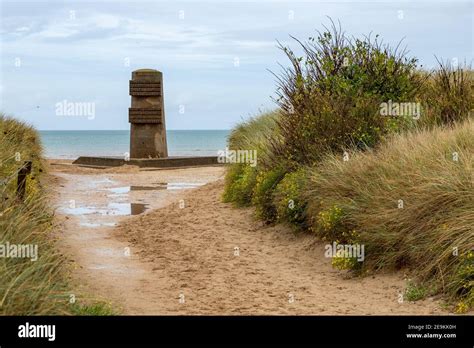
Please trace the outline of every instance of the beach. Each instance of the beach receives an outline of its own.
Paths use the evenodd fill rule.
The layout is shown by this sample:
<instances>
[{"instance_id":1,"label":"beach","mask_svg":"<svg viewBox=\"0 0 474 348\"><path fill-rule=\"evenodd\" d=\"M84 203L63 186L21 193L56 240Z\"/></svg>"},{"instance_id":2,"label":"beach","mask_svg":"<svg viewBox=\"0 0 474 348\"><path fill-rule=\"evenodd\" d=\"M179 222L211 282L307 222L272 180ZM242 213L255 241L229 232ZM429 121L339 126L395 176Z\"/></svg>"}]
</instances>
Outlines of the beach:
<instances>
[{"instance_id":1,"label":"beach","mask_svg":"<svg viewBox=\"0 0 474 348\"><path fill-rule=\"evenodd\" d=\"M399 300L406 286L406 280L403 273L374 274L358 277L332 267L330 258L324 256L324 244L309 233L297 232L284 224L266 225L254 217L254 208L234 208L231 204L222 202L224 166L155 170L128 166L104 169L78 167L65 160L50 160L47 183L56 208L57 239L63 253L70 262L73 281L79 298L84 294L109 302L123 314L172 315L260 315L301 314L315 315L380 314L396 315L409 314L420 315L445 313L437 298L431 297L414 302Z\"/></svg>"},{"instance_id":2,"label":"beach","mask_svg":"<svg viewBox=\"0 0 474 348\"><path fill-rule=\"evenodd\" d=\"M48 0L37 3L2 2L2 73L0 77L0 327L0 346L87 345L148 346L152 343L190 345L233 343L268 345L402 345L438 343L454 346L472 344L474 303L474 77L472 41L473 4L469 1L319 1L223 2L143 2L86 1L73 4Z\"/></svg>"}]
</instances>

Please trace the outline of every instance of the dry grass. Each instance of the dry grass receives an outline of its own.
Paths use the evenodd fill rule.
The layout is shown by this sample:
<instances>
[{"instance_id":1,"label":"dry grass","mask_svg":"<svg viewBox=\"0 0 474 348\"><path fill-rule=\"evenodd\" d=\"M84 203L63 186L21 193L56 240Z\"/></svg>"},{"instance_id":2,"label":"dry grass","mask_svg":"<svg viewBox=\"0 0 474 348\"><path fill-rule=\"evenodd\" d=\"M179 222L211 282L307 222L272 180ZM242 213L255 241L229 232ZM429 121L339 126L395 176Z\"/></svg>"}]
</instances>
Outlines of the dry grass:
<instances>
[{"instance_id":1,"label":"dry grass","mask_svg":"<svg viewBox=\"0 0 474 348\"><path fill-rule=\"evenodd\" d=\"M456 122L460 122L469 117L470 112L474 109L474 73L469 66L461 65L454 67L448 62L439 61L439 68L433 71L428 79L420 95L425 104L425 107L420 124L429 126L446 124L451 125Z\"/></svg>"},{"instance_id":2,"label":"dry grass","mask_svg":"<svg viewBox=\"0 0 474 348\"><path fill-rule=\"evenodd\" d=\"M308 210L314 230L321 230L316 217L335 206L343 209L335 238L345 239L341 234L355 232L351 242L364 243L366 256L363 268L368 269L397 269L408 266L419 280L430 286L433 292L442 292L461 299L463 303L472 307L474 299L474 199L473 177L474 123L468 120L451 128L438 128L422 131L414 131L402 136L394 136L375 151L351 152L347 162L343 161L341 155L330 155L314 169L309 190L306 195L308 202ZM402 200L403 208L398 207Z\"/></svg>"},{"instance_id":3,"label":"dry grass","mask_svg":"<svg viewBox=\"0 0 474 348\"><path fill-rule=\"evenodd\" d=\"M35 262L28 258L0 257L0 313L6 315L26 315L67 314L68 295L62 269L62 259L55 248L53 242L49 236L52 226L53 217L52 212L47 206L39 179L43 171L42 150L37 132L31 127L15 120L0 115L0 146L3 150L0 154L0 174L3 179L10 178L7 184L0 186L2 197L0 204L0 245L26 245L37 246L38 258ZM27 194L23 202L17 199L15 194L17 179L16 171L23 165L23 160L33 160L33 173L27 177Z\"/></svg>"},{"instance_id":4,"label":"dry grass","mask_svg":"<svg viewBox=\"0 0 474 348\"><path fill-rule=\"evenodd\" d=\"M256 150L258 155L258 163L260 167L271 167L275 165L275 155L273 154L273 150L270 144L270 141L274 141L280 137L277 128L277 122L280 116L279 111L270 111L249 119L237 125L231 132L228 140L229 146L231 150Z\"/></svg>"}]
</instances>

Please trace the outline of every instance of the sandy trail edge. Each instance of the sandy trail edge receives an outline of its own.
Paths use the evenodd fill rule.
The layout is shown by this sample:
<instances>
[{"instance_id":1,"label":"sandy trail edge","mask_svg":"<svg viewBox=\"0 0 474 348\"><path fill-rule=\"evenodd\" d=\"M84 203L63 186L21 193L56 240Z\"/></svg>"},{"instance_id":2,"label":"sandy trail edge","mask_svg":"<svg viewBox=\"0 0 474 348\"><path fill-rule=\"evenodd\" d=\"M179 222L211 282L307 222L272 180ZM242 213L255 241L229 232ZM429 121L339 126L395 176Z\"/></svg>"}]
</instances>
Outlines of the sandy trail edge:
<instances>
[{"instance_id":1,"label":"sandy trail edge","mask_svg":"<svg viewBox=\"0 0 474 348\"><path fill-rule=\"evenodd\" d=\"M64 254L68 255L75 265L73 275L79 293L89 293L112 302L126 314L216 314L312 314L316 315L345 314L444 314L436 300L426 300L413 303L397 301L406 284L401 274L379 275L353 279L331 267L330 260L324 257L324 246L311 235L294 232L286 226L265 226L254 218L252 208L236 209L220 201L224 183L217 181L201 188L165 195L154 206L160 208L135 217L120 217L119 227L97 228L78 227L78 218L58 215L61 226L59 237ZM57 204L72 197L84 198L81 189L75 181L111 178L121 185L145 184L151 181L194 180L216 181L222 174L222 168L168 170L142 173L136 168L125 168L102 170L59 165L52 168L51 182ZM94 202L102 199L103 191L87 191L87 199ZM130 248L131 256L124 256L123 248ZM184 209L179 202L180 198L184 200Z\"/></svg>"},{"instance_id":2,"label":"sandy trail edge","mask_svg":"<svg viewBox=\"0 0 474 348\"><path fill-rule=\"evenodd\" d=\"M297 234L285 226L264 226L253 217L253 209L236 209L227 204L221 202L223 184L222 180L188 192L184 199L185 207L175 203L146 215L122 222L113 234L137 248L141 259L149 262L159 281L149 280L142 285L151 299L137 312L159 314L379 314L429 314L442 313L438 303L432 299L412 303L406 302L398 303L399 295L406 287L401 275L379 275L362 278L350 278L330 266L330 259L324 257L324 246L311 235L301 233Z\"/></svg>"}]
</instances>

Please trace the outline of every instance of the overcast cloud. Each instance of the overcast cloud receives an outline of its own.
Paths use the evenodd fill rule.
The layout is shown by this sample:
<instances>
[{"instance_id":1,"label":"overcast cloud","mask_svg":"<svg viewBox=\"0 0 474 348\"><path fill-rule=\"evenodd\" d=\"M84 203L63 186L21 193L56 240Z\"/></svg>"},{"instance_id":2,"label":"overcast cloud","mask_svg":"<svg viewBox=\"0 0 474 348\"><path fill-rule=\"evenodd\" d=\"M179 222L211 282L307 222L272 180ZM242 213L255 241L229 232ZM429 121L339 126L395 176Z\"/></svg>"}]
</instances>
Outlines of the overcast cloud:
<instances>
[{"instance_id":1,"label":"overcast cloud","mask_svg":"<svg viewBox=\"0 0 474 348\"><path fill-rule=\"evenodd\" d=\"M341 1L323 2L315 1L298 3L287 1L247 2L197 1L193 2L151 1L118 2L102 1L73 2L69 1L30 2L20 1L1 1L0 26L1 45L0 110L29 122L41 129L128 129L127 115L130 102L128 87L131 71L141 68L154 68L163 72L167 128L172 129L227 129L243 118L274 107L271 97L275 90L275 79L268 70L279 72L278 63L287 64L284 56L276 47L276 40L296 46L289 38L290 34L304 40L329 23L327 16L340 21L347 33L357 36L370 33L381 35L385 42L396 44L401 38L410 51L427 69L435 65L435 57L473 62L473 5L471 1L438 1L370 2ZM96 109L96 118L55 116L55 104L64 100L75 102L94 102Z\"/></svg>"}]
</instances>

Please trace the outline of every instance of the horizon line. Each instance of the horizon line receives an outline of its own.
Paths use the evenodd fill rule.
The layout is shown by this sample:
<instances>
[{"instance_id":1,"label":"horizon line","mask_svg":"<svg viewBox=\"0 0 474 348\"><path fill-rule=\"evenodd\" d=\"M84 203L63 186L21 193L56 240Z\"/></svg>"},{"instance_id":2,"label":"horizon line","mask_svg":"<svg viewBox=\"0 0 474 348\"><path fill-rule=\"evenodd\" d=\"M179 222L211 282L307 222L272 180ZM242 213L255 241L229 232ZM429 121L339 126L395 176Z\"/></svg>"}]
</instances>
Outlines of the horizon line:
<instances>
[{"instance_id":1,"label":"horizon line","mask_svg":"<svg viewBox=\"0 0 474 348\"><path fill-rule=\"evenodd\" d=\"M130 131L130 129L35 129L38 131ZM233 129L229 128L227 129L168 129L165 131L225 131L229 131Z\"/></svg>"}]
</instances>

